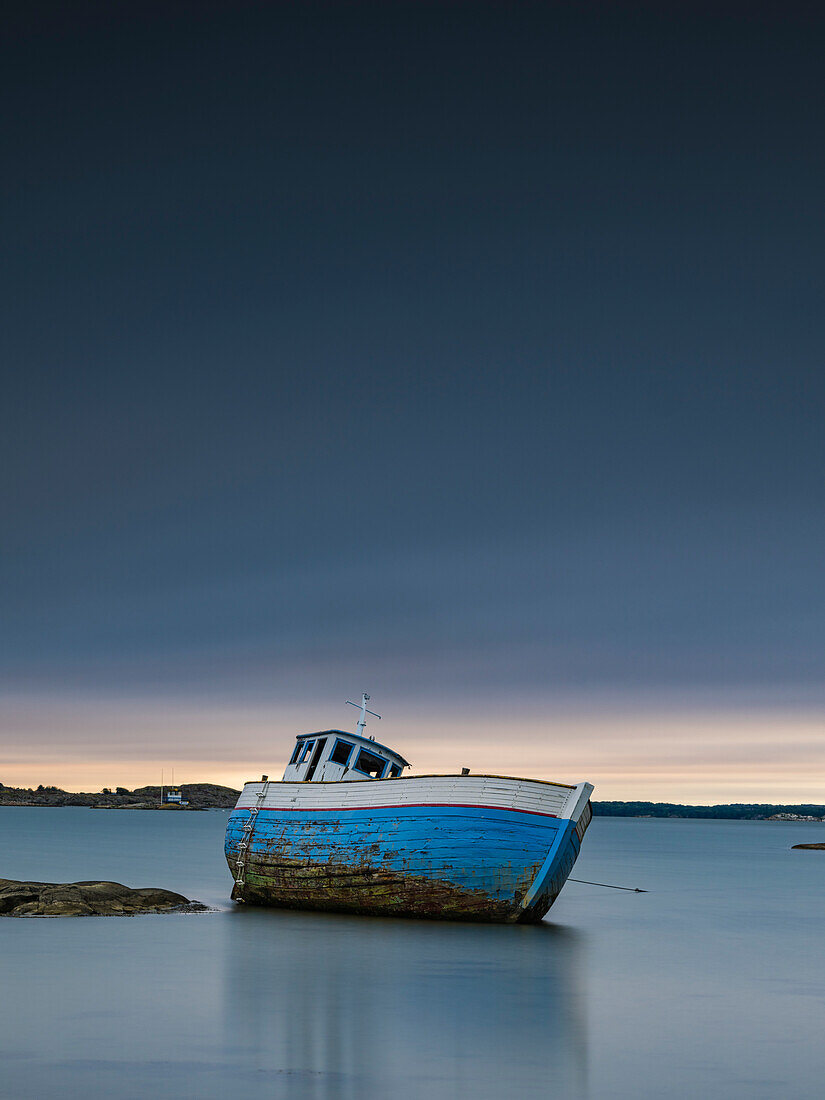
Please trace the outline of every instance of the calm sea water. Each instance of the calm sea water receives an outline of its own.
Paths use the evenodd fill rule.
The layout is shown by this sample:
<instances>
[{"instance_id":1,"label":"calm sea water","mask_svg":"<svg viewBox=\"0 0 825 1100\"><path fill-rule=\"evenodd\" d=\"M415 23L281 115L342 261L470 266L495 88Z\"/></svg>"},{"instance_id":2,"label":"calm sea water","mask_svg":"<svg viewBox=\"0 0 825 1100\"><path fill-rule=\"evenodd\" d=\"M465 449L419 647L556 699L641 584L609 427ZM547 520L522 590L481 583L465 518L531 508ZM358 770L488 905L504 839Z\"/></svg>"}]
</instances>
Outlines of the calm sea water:
<instances>
[{"instance_id":1,"label":"calm sea water","mask_svg":"<svg viewBox=\"0 0 825 1100\"><path fill-rule=\"evenodd\" d=\"M594 819L575 876L645 887L650 893L634 894L569 883L542 927L491 927L243 909L227 902L231 882L221 852L226 813L179 814L0 808L1 877L64 881L95 878L171 888L221 908L213 914L53 920L0 920L0 1096L16 1098L227 1097L252 1087L267 1096L314 1100L405 1100L418 1097L731 1098L819 1097L825 1085L825 852L791 852L792 843L825 839L825 824Z\"/></svg>"}]
</instances>

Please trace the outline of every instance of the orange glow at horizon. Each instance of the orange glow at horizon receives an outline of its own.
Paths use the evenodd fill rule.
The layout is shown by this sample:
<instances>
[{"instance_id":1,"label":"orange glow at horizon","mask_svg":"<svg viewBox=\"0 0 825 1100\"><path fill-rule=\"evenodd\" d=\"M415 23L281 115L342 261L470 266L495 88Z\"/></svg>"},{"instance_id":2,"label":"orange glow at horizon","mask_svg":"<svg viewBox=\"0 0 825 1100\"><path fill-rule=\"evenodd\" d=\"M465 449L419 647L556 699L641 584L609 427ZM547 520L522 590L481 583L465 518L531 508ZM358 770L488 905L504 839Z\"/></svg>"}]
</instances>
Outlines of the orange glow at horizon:
<instances>
[{"instance_id":1,"label":"orange glow at horizon","mask_svg":"<svg viewBox=\"0 0 825 1100\"><path fill-rule=\"evenodd\" d=\"M374 724L366 731L401 751L414 764L409 774L459 771L464 765L473 771L595 783L597 800L640 800L698 803L736 802L825 803L825 752L820 714L688 709L664 711L576 707L525 710L521 717L501 713L472 715L445 706L436 719L405 709L392 720ZM17 787L55 786L72 791L152 785L170 781L173 766L176 783L209 782L237 788L264 772L280 778L296 732L327 728L322 715L283 709L223 704L206 708L190 702L19 700L3 705L8 748L0 750L0 783Z\"/></svg>"}]
</instances>

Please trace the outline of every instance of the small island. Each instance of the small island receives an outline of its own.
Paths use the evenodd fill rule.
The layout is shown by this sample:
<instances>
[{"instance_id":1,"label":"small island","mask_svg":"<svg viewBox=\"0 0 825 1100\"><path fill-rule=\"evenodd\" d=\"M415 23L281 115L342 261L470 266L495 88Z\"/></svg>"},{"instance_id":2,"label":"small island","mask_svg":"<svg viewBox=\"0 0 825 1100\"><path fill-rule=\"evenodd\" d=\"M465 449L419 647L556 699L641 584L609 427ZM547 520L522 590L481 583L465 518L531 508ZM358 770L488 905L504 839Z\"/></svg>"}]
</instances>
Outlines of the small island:
<instances>
[{"instance_id":1,"label":"small island","mask_svg":"<svg viewBox=\"0 0 825 1100\"><path fill-rule=\"evenodd\" d=\"M98 793L80 792L69 792L53 786L40 785L36 788L18 788L7 786L0 782L0 806L35 807L80 807L100 809L134 809L179 812L197 810L234 808L240 792L232 788L208 783L184 784L175 787L147 786L129 790L123 787L105 788ZM168 797L171 790L175 791L177 796L173 801Z\"/></svg>"},{"instance_id":2,"label":"small island","mask_svg":"<svg viewBox=\"0 0 825 1100\"><path fill-rule=\"evenodd\" d=\"M809 850L825 850L825 843L805 843L801 844L792 845L792 850L802 849Z\"/></svg>"},{"instance_id":3,"label":"small island","mask_svg":"<svg viewBox=\"0 0 825 1100\"><path fill-rule=\"evenodd\" d=\"M115 915L121 916L170 912L206 912L208 907L171 891L158 888L129 888L119 883L104 881L85 881L60 884L0 879L0 916L23 917L61 917Z\"/></svg>"}]
</instances>

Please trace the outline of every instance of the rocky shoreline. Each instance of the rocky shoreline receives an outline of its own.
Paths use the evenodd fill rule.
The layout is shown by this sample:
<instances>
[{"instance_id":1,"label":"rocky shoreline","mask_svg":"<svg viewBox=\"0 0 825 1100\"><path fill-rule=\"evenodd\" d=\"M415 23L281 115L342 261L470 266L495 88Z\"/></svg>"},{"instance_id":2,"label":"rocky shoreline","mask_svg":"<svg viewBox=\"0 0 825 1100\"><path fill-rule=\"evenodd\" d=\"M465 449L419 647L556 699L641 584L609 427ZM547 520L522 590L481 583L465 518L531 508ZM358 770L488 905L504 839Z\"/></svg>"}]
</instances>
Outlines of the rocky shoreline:
<instances>
[{"instance_id":1,"label":"rocky shoreline","mask_svg":"<svg viewBox=\"0 0 825 1100\"><path fill-rule=\"evenodd\" d=\"M130 888L118 883L103 881L86 881L60 884L0 879L0 916L21 917L59 917L109 915L119 916L171 912L206 912L208 907L174 892L157 888Z\"/></svg>"}]
</instances>

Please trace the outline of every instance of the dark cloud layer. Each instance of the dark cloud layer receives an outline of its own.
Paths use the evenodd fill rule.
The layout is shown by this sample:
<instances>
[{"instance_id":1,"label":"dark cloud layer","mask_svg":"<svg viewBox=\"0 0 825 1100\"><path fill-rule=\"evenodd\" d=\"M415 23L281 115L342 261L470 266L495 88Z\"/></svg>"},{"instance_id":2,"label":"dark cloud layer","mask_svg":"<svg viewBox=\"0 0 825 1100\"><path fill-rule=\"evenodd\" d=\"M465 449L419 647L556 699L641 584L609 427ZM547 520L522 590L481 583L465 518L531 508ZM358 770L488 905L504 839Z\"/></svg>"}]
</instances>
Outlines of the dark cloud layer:
<instances>
[{"instance_id":1,"label":"dark cloud layer","mask_svg":"<svg viewBox=\"0 0 825 1100\"><path fill-rule=\"evenodd\" d=\"M482 691L746 691L812 695L823 675L823 287L822 18L795 7L466 4L23 6L11 20L0 60L5 85L0 443L3 542L3 680L7 687L265 692L313 669L317 680L377 676L393 693L413 695L422 679L459 700Z\"/></svg>"}]
</instances>

